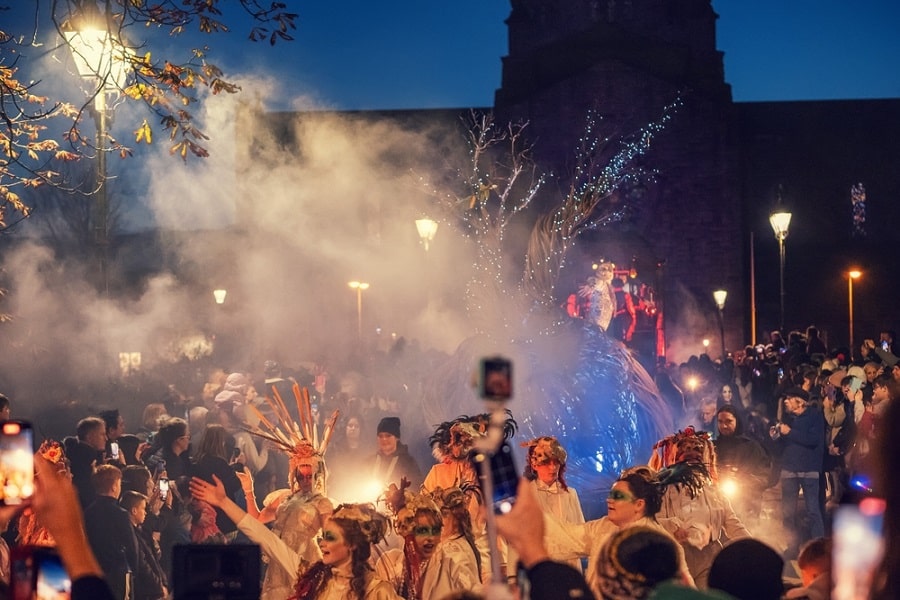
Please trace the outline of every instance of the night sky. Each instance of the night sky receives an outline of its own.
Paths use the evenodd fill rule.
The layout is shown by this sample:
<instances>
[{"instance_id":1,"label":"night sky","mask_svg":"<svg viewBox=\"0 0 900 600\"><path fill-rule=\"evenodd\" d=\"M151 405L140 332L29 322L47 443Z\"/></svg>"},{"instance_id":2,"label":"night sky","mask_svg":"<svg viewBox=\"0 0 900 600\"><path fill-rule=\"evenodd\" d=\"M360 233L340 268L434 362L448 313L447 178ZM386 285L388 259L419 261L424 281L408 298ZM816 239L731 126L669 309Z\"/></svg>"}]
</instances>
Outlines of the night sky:
<instances>
[{"instance_id":1,"label":"night sky","mask_svg":"<svg viewBox=\"0 0 900 600\"><path fill-rule=\"evenodd\" d=\"M293 60L283 60L289 46L243 45L236 67L250 64L278 71L285 86L284 104L289 105L295 96L306 96L329 108L350 109L419 108L490 106L500 81L501 59L507 52L506 18L510 10L509 0L458 0L453 3L409 0L380 3L352 0L342 3L339 11L332 2L316 0L301 3L296 41L289 47ZM900 56L900 4L894 0L868 0L859 4L840 0L755 1L715 0L712 4L719 15L718 48L725 53L726 81L732 85L734 101L798 100L900 97L900 69L894 68Z\"/></svg>"}]
</instances>

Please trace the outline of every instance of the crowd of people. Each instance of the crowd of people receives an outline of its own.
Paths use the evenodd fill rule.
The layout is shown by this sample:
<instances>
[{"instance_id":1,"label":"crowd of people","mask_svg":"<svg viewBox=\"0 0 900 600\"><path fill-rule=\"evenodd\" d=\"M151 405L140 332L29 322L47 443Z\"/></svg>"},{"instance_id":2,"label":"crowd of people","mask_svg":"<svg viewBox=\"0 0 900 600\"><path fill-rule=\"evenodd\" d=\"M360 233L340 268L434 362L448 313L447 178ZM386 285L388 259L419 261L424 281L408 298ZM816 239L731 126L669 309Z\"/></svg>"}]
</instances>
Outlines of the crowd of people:
<instances>
[{"instance_id":1,"label":"crowd of people","mask_svg":"<svg viewBox=\"0 0 900 600\"><path fill-rule=\"evenodd\" d=\"M26 509L0 511L10 544L58 547L75 589L93 589L105 581L109 598L158 600L172 596L174 548L186 544L257 544L265 562L261 599L308 598L433 599L497 593L497 586L535 598L590 597L603 598L696 597L764 599L830 597L834 509L872 495L885 497L885 560L872 579L872 597L893 598L898 552L889 534L897 528L895 487L887 476L896 459L885 449L898 422L894 398L900 389L900 363L889 330L855 349L828 350L813 326L805 332L772 333L768 342L716 363L704 355L658 370L655 380L678 418L671 433L648 450L648 463L624 468L607 494L605 516L584 515L577 491L568 485L566 440L552 432L520 443L527 458L513 511L495 518L471 454L513 442L518 427L510 411L458 416L429 429L428 445L437 462L424 465L403 441L405 429L425 427L395 400L385 395L363 396L351 385L331 394L323 377L293 378L271 360L257 373L216 373L194 397L171 388L160 402L145 406L139 427L131 428L119 406L82 417L64 440L44 440L36 456L39 488ZM9 585L11 568L8 546L0 546L0 579ZM78 500L67 508L45 497L57 493ZM0 394L0 419L11 419L11 402Z\"/></svg>"}]
</instances>

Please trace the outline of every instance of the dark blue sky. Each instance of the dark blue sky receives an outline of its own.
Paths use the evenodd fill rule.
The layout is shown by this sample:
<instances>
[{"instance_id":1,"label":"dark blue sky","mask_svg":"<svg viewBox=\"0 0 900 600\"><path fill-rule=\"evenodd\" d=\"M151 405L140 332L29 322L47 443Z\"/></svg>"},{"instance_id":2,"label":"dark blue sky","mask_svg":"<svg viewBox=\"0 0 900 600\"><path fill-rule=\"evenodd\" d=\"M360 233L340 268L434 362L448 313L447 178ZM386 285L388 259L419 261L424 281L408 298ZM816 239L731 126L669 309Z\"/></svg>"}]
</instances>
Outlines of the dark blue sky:
<instances>
[{"instance_id":1,"label":"dark blue sky","mask_svg":"<svg viewBox=\"0 0 900 600\"><path fill-rule=\"evenodd\" d=\"M456 0L447 3L430 0L394 0L390 2L309 0L296 5L300 15L296 42L271 48L267 45L242 46L244 64L252 60L258 68L276 70L284 78L286 97L306 93L328 106L341 109L422 108L492 105L494 91L500 84L501 58L508 51L505 19L509 13L509 0ZM713 0L719 16L718 46L725 54L726 79L732 86L735 101L745 101L900 97L900 2L896 0L789 0ZM221 48L219 40L210 41Z\"/></svg>"}]
</instances>

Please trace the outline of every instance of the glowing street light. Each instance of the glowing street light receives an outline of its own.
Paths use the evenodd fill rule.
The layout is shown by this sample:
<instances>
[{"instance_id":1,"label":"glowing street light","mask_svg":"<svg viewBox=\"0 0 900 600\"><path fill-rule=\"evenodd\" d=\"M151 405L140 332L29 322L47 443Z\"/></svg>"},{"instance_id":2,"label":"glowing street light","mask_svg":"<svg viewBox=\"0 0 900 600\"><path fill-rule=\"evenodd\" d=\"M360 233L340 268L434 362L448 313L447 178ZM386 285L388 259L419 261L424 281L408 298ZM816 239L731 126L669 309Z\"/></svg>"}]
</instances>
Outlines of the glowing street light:
<instances>
[{"instance_id":1,"label":"glowing street light","mask_svg":"<svg viewBox=\"0 0 900 600\"><path fill-rule=\"evenodd\" d=\"M227 290L223 289L214 289L213 292L216 304L224 304L227 293Z\"/></svg>"},{"instance_id":2,"label":"glowing street light","mask_svg":"<svg viewBox=\"0 0 900 600\"><path fill-rule=\"evenodd\" d=\"M74 62L80 76L87 81L94 94L92 112L96 125L96 139L94 144L97 157L96 164L96 186L92 208L91 224L99 258L100 281L104 291L108 292L108 271L107 258L109 239L109 203L107 191L106 141L108 136L108 127L111 117L107 104L107 94L122 88L126 81L130 63L128 50L105 29L98 29L99 15L85 14L83 19L85 26L81 30L64 32L66 40L73 53Z\"/></svg>"},{"instance_id":3,"label":"glowing street light","mask_svg":"<svg viewBox=\"0 0 900 600\"><path fill-rule=\"evenodd\" d=\"M792 214L789 212L780 211L771 214L769 220L779 244L780 268L780 330L784 331L785 296L784 279L785 257L785 252L784 241L788 235Z\"/></svg>"},{"instance_id":4,"label":"glowing street light","mask_svg":"<svg viewBox=\"0 0 900 600\"><path fill-rule=\"evenodd\" d=\"M415 222L417 230L426 252L428 251L430 242L434 239L438 227L438 223L432 219L425 217L427 218L417 219Z\"/></svg>"},{"instance_id":5,"label":"glowing street light","mask_svg":"<svg viewBox=\"0 0 900 600\"><path fill-rule=\"evenodd\" d=\"M362 292L369 288L370 284L365 282L355 281L348 282L349 287L356 290L357 296L357 306L358 328L358 339L362 341Z\"/></svg>"},{"instance_id":6,"label":"glowing street light","mask_svg":"<svg viewBox=\"0 0 900 600\"><path fill-rule=\"evenodd\" d=\"M854 347L854 322L853 299L853 280L858 278L862 275L861 271L855 269L848 272L848 298L849 320L849 346L852 354Z\"/></svg>"},{"instance_id":7,"label":"glowing street light","mask_svg":"<svg viewBox=\"0 0 900 600\"><path fill-rule=\"evenodd\" d=\"M713 292L713 296L719 312L720 335L721 343L721 351L722 361L724 362L726 355L726 348L724 334L724 314L723 314L725 303L727 296L727 291L723 289L720 289Z\"/></svg>"}]
</instances>

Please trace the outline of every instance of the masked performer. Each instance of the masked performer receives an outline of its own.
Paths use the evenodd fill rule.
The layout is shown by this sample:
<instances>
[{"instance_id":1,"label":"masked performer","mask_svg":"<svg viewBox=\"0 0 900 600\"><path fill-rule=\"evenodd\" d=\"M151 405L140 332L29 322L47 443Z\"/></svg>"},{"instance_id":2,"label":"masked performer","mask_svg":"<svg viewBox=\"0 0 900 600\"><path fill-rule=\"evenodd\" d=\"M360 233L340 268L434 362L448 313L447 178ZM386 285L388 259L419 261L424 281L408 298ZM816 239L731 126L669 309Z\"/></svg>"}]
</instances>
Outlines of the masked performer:
<instances>
[{"instance_id":1,"label":"masked performer","mask_svg":"<svg viewBox=\"0 0 900 600\"><path fill-rule=\"evenodd\" d=\"M686 560L692 576L700 589L706 588L709 569L724 542L751 536L749 532L735 513L728 499L717 487L716 454L709 433L689 427L660 441L654 446L655 452L650 466L659 469L657 479L665 490L658 521L684 548Z\"/></svg>"},{"instance_id":2,"label":"masked performer","mask_svg":"<svg viewBox=\"0 0 900 600\"><path fill-rule=\"evenodd\" d=\"M312 563L290 547L272 531L244 511L228 498L221 482L216 479L214 485L194 477L191 482L191 492L197 497L223 510L252 541L260 545L262 551L269 559L269 570L277 565L281 572L294 573L289 589L263 592L262 598L298 600L395 600L399 598L389 583L375 576L369 563L373 546L382 540L387 529L387 519L371 506L362 504L341 504L324 520L318 540L319 559Z\"/></svg>"},{"instance_id":3,"label":"masked performer","mask_svg":"<svg viewBox=\"0 0 900 600\"><path fill-rule=\"evenodd\" d=\"M527 449L528 463L523 474L531 483L535 490L537 499L544 513L551 516L560 522L576 525L586 522L576 490L567 485L565 479L567 453L554 436L543 436L520 444ZM581 560L571 559L564 561L581 572ZM553 548L553 540L544 540L548 548ZM551 553L550 559L557 560L561 559ZM508 562L512 562L516 557L511 555Z\"/></svg>"},{"instance_id":4,"label":"masked performer","mask_svg":"<svg viewBox=\"0 0 900 600\"><path fill-rule=\"evenodd\" d=\"M327 422L320 440L312 419L308 394L295 387L295 394L301 421L299 425L292 421L279 395L274 393L274 399L266 399L273 413L279 417L279 426L275 425L261 413L250 406L259 419L259 426L248 431L271 442L288 456L289 470L289 488L277 490L263 500L263 509L258 511L251 478L242 475L241 482L246 494L249 513L261 524L272 523L271 530L286 547L307 563L312 564L321 558L320 548L313 541L332 512L334 507L325 494L326 469L323 457L338 415L336 411ZM281 561L270 561L263 584L262 600L281 600L289 596L296 579L296 569L285 570ZM235 523L243 530L238 518Z\"/></svg>"},{"instance_id":5,"label":"masked performer","mask_svg":"<svg viewBox=\"0 0 900 600\"><path fill-rule=\"evenodd\" d=\"M431 598L441 598L463 591L479 591L482 585L480 573L482 557L476 546L466 506L465 494L460 489L438 490L434 497L426 491L415 496L405 488L407 482L403 479L400 490L393 484L386 494L386 503L394 515L394 529L404 539L403 548L390 550L380 558L376 571L379 576L390 580L401 597L410 600L425 600Z\"/></svg>"}]
</instances>

